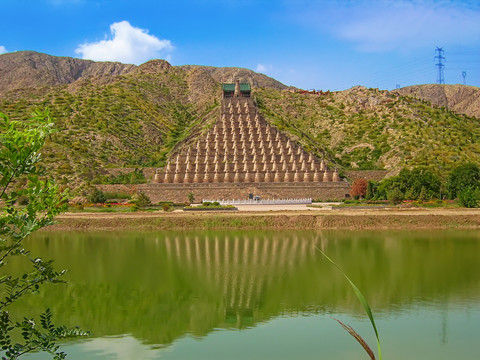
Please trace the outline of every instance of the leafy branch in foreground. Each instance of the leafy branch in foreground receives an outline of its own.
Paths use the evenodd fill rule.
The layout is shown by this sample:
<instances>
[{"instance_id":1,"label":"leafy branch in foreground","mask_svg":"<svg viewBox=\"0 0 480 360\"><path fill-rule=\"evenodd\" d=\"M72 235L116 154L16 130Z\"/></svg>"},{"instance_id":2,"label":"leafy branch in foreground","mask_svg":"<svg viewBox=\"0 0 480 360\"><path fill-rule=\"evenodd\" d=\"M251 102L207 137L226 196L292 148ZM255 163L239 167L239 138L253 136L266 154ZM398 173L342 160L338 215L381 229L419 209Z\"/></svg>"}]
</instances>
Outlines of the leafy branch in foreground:
<instances>
[{"instance_id":1,"label":"leafy branch in foreground","mask_svg":"<svg viewBox=\"0 0 480 360\"><path fill-rule=\"evenodd\" d=\"M31 351L47 351L57 359L64 359L66 354L59 351L55 342L59 339L87 334L79 329L70 330L65 327L56 327L51 323L52 313L47 309L40 317L41 330L34 319L24 318L20 320L15 320L7 309L24 295L38 292L42 284L63 282L60 278L66 270L58 272L54 270L51 260L45 261L40 258L34 258L23 246L23 240L35 231L53 223L53 218L66 208L66 193L62 193L52 180L42 178L43 173L39 165L41 158L40 151L47 137L54 132L48 111L38 112L33 113L30 119L23 121L12 121L4 114L0 112L0 198L3 203L3 209L0 215L0 346L2 353L2 359L15 359ZM18 274L8 265L14 257L26 259L31 270ZM26 199L24 207L19 205L20 199Z\"/></svg>"},{"instance_id":2,"label":"leafy branch in foreground","mask_svg":"<svg viewBox=\"0 0 480 360\"><path fill-rule=\"evenodd\" d=\"M363 307L369 318L371 324L374 330L377 341L377 345L378 353L379 360L382 360L382 356L381 347L379 336L372 312L368 302L365 297L358 288L340 267L329 257L328 257L324 251L317 247L316 248L328 261L334 265L347 280L351 286ZM345 324L339 320L335 319L347 332L355 338L364 349L372 360L376 360L374 353L370 347L362 337L350 326Z\"/></svg>"}]
</instances>

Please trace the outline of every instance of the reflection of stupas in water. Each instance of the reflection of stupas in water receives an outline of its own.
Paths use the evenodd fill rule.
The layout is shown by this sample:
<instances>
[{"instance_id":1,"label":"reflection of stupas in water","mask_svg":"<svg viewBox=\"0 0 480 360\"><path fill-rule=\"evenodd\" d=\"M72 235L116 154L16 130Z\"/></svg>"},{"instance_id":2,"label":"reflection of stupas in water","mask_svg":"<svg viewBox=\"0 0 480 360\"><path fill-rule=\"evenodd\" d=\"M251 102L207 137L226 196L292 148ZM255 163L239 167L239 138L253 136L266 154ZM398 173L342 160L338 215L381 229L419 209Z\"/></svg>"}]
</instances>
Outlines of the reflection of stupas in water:
<instances>
[{"instance_id":1,"label":"reflection of stupas in water","mask_svg":"<svg viewBox=\"0 0 480 360\"><path fill-rule=\"evenodd\" d=\"M315 248L318 242L314 237L310 239L294 237L274 237L270 239L259 237L246 237L242 236L205 238L196 236L181 238L177 237L165 239L166 250L171 259L176 259L181 266L188 267L196 273L200 274L214 283L216 288L221 289L223 296L225 326L231 326L240 327L253 325L255 310L261 301L263 293L271 283L295 271L295 267L309 257L315 256Z\"/></svg>"}]
</instances>

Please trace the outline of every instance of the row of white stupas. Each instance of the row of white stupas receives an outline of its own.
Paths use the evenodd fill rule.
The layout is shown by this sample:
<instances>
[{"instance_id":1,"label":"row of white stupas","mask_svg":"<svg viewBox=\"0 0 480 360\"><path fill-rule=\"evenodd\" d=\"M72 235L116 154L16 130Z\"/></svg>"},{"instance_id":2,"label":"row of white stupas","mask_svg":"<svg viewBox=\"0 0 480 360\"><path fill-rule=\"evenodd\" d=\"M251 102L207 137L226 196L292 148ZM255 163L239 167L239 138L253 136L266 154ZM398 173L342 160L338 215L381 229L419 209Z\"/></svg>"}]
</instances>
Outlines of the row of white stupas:
<instances>
[{"instance_id":1,"label":"row of white stupas","mask_svg":"<svg viewBox=\"0 0 480 360\"><path fill-rule=\"evenodd\" d=\"M222 100L221 116L214 126L201 138L195 143L185 147L169 160L165 168L156 172L154 182L161 183L212 183L271 182L275 183L290 182L341 182L337 170L330 171L323 160L318 160L313 154L306 151L299 145L270 125L261 117L251 98L231 98Z\"/></svg>"}]
</instances>

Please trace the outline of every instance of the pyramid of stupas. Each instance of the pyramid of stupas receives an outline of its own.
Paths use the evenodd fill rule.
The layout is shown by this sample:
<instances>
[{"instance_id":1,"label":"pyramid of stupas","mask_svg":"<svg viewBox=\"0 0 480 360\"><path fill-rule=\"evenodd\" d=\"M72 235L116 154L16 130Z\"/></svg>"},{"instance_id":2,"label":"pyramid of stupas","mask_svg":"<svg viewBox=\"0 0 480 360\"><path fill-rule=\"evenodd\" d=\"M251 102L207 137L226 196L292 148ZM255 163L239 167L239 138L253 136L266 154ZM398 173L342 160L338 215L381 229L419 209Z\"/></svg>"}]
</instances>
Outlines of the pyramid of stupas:
<instances>
[{"instance_id":1,"label":"pyramid of stupas","mask_svg":"<svg viewBox=\"0 0 480 360\"><path fill-rule=\"evenodd\" d=\"M335 182L341 181L337 171L332 171L327 168L324 161L320 160L266 122L259 113L250 94L250 84L240 84L237 80L237 84L223 84L224 96L222 100L220 117L211 129L194 144L184 148L170 159L163 171L157 170L153 181L157 183L182 184L219 183L303 183Z\"/></svg>"}]
</instances>

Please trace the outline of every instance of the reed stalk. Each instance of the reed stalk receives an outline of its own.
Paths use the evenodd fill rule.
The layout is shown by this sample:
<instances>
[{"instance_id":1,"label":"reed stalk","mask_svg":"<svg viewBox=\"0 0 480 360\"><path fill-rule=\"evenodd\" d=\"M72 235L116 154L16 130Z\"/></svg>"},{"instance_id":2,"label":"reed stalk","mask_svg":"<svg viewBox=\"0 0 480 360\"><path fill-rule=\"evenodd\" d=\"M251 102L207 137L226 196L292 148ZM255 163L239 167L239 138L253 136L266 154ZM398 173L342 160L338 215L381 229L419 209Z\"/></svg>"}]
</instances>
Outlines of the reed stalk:
<instances>
[{"instance_id":1,"label":"reed stalk","mask_svg":"<svg viewBox=\"0 0 480 360\"><path fill-rule=\"evenodd\" d=\"M353 290L363 307L369 319L374 331L377 341L378 356L379 360L382 360L382 354L380 341L378 331L374 319L372 311L365 297L355 284L353 282L339 266L339 265L332 260L324 251L317 247L315 248L331 263L335 266L346 279L349 283ZM345 324L339 320L334 318L347 332L355 338L364 349L372 360L376 360L375 356L371 348L361 336L350 326Z\"/></svg>"}]
</instances>

